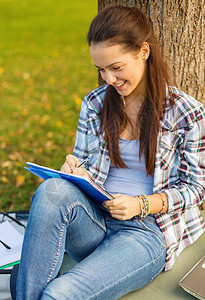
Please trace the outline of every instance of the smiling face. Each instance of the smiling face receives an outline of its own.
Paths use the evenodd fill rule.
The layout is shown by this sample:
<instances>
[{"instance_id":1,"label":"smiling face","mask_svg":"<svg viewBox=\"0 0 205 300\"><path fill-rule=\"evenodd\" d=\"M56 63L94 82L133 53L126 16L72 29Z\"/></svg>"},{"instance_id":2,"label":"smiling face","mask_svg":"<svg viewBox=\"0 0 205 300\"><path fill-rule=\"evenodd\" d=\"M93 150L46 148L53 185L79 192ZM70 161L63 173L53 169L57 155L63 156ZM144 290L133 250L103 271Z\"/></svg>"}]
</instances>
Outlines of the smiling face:
<instances>
[{"instance_id":1,"label":"smiling face","mask_svg":"<svg viewBox=\"0 0 205 300\"><path fill-rule=\"evenodd\" d=\"M90 53L95 65L98 69L103 79L108 84L113 86L122 97L123 95L126 99L129 97L141 95L146 95L146 59L149 54L149 45L145 43L134 57L133 53L124 51L121 45L115 45L111 46L105 42L95 44L91 44L90 49Z\"/></svg>"}]
</instances>

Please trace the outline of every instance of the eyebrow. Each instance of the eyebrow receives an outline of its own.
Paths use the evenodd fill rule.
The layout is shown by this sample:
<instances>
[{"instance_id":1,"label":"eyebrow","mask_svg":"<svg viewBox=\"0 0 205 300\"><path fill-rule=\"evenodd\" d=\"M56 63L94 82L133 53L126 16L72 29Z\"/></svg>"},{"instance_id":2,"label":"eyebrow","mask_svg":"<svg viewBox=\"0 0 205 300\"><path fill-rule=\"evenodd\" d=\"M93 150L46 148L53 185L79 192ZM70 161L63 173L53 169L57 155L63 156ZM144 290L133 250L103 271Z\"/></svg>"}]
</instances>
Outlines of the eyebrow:
<instances>
[{"instance_id":1,"label":"eyebrow","mask_svg":"<svg viewBox=\"0 0 205 300\"><path fill-rule=\"evenodd\" d=\"M106 68L108 68L118 63L121 63L123 61L117 61L119 62L115 62L105 67ZM102 68L94 64L95 67L99 69L100 69Z\"/></svg>"}]
</instances>

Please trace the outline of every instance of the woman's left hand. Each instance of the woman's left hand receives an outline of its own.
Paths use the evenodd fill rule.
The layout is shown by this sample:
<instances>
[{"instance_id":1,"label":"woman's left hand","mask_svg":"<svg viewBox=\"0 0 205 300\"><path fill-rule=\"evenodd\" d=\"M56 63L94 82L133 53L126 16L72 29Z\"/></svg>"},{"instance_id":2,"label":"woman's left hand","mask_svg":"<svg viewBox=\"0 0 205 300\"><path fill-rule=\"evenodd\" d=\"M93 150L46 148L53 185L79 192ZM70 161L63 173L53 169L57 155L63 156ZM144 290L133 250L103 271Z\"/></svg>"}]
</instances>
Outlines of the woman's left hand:
<instances>
[{"instance_id":1,"label":"woman's left hand","mask_svg":"<svg viewBox=\"0 0 205 300\"><path fill-rule=\"evenodd\" d=\"M126 220L130 219L135 216L140 214L141 213L141 209L139 201L138 202L137 198L125 195L119 194L115 194L113 195L114 199L105 201L103 202L103 206L109 211L112 217L121 220Z\"/></svg>"}]
</instances>

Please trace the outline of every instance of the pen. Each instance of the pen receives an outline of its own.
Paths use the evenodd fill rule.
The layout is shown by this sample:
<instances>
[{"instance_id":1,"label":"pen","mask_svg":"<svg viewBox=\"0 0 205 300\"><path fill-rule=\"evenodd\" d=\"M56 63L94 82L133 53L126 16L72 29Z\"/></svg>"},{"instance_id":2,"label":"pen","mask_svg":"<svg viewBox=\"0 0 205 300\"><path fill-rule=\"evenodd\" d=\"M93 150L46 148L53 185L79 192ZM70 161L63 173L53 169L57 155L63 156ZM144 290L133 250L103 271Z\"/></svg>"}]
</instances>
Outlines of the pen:
<instances>
[{"instance_id":1,"label":"pen","mask_svg":"<svg viewBox=\"0 0 205 300\"><path fill-rule=\"evenodd\" d=\"M80 163L77 167L78 168L85 164L86 163L87 163L90 158L91 157L88 157Z\"/></svg>"},{"instance_id":2,"label":"pen","mask_svg":"<svg viewBox=\"0 0 205 300\"><path fill-rule=\"evenodd\" d=\"M5 248L10 249L12 248L9 246L1 240L0 241L0 242Z\"/></svg>"}]
</instances>

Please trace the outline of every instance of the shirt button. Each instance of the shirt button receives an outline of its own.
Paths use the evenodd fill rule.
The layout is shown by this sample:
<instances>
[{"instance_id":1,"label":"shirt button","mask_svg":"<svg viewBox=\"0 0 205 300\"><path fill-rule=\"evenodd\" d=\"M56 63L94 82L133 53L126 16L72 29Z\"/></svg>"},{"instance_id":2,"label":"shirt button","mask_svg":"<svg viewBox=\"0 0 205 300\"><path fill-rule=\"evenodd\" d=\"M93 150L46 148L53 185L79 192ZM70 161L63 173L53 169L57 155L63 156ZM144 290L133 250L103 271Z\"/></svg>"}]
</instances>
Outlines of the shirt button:
<instances>
[{"instance_id":1,"label":"shirt button","mask_svg":"<svg viewBox=\"0 0 205 300\"><path fill-rule=\"evenodd\" d=\"M106 158L106 161L109 161L109 158Z\"/></svg>"}]
</instances>

